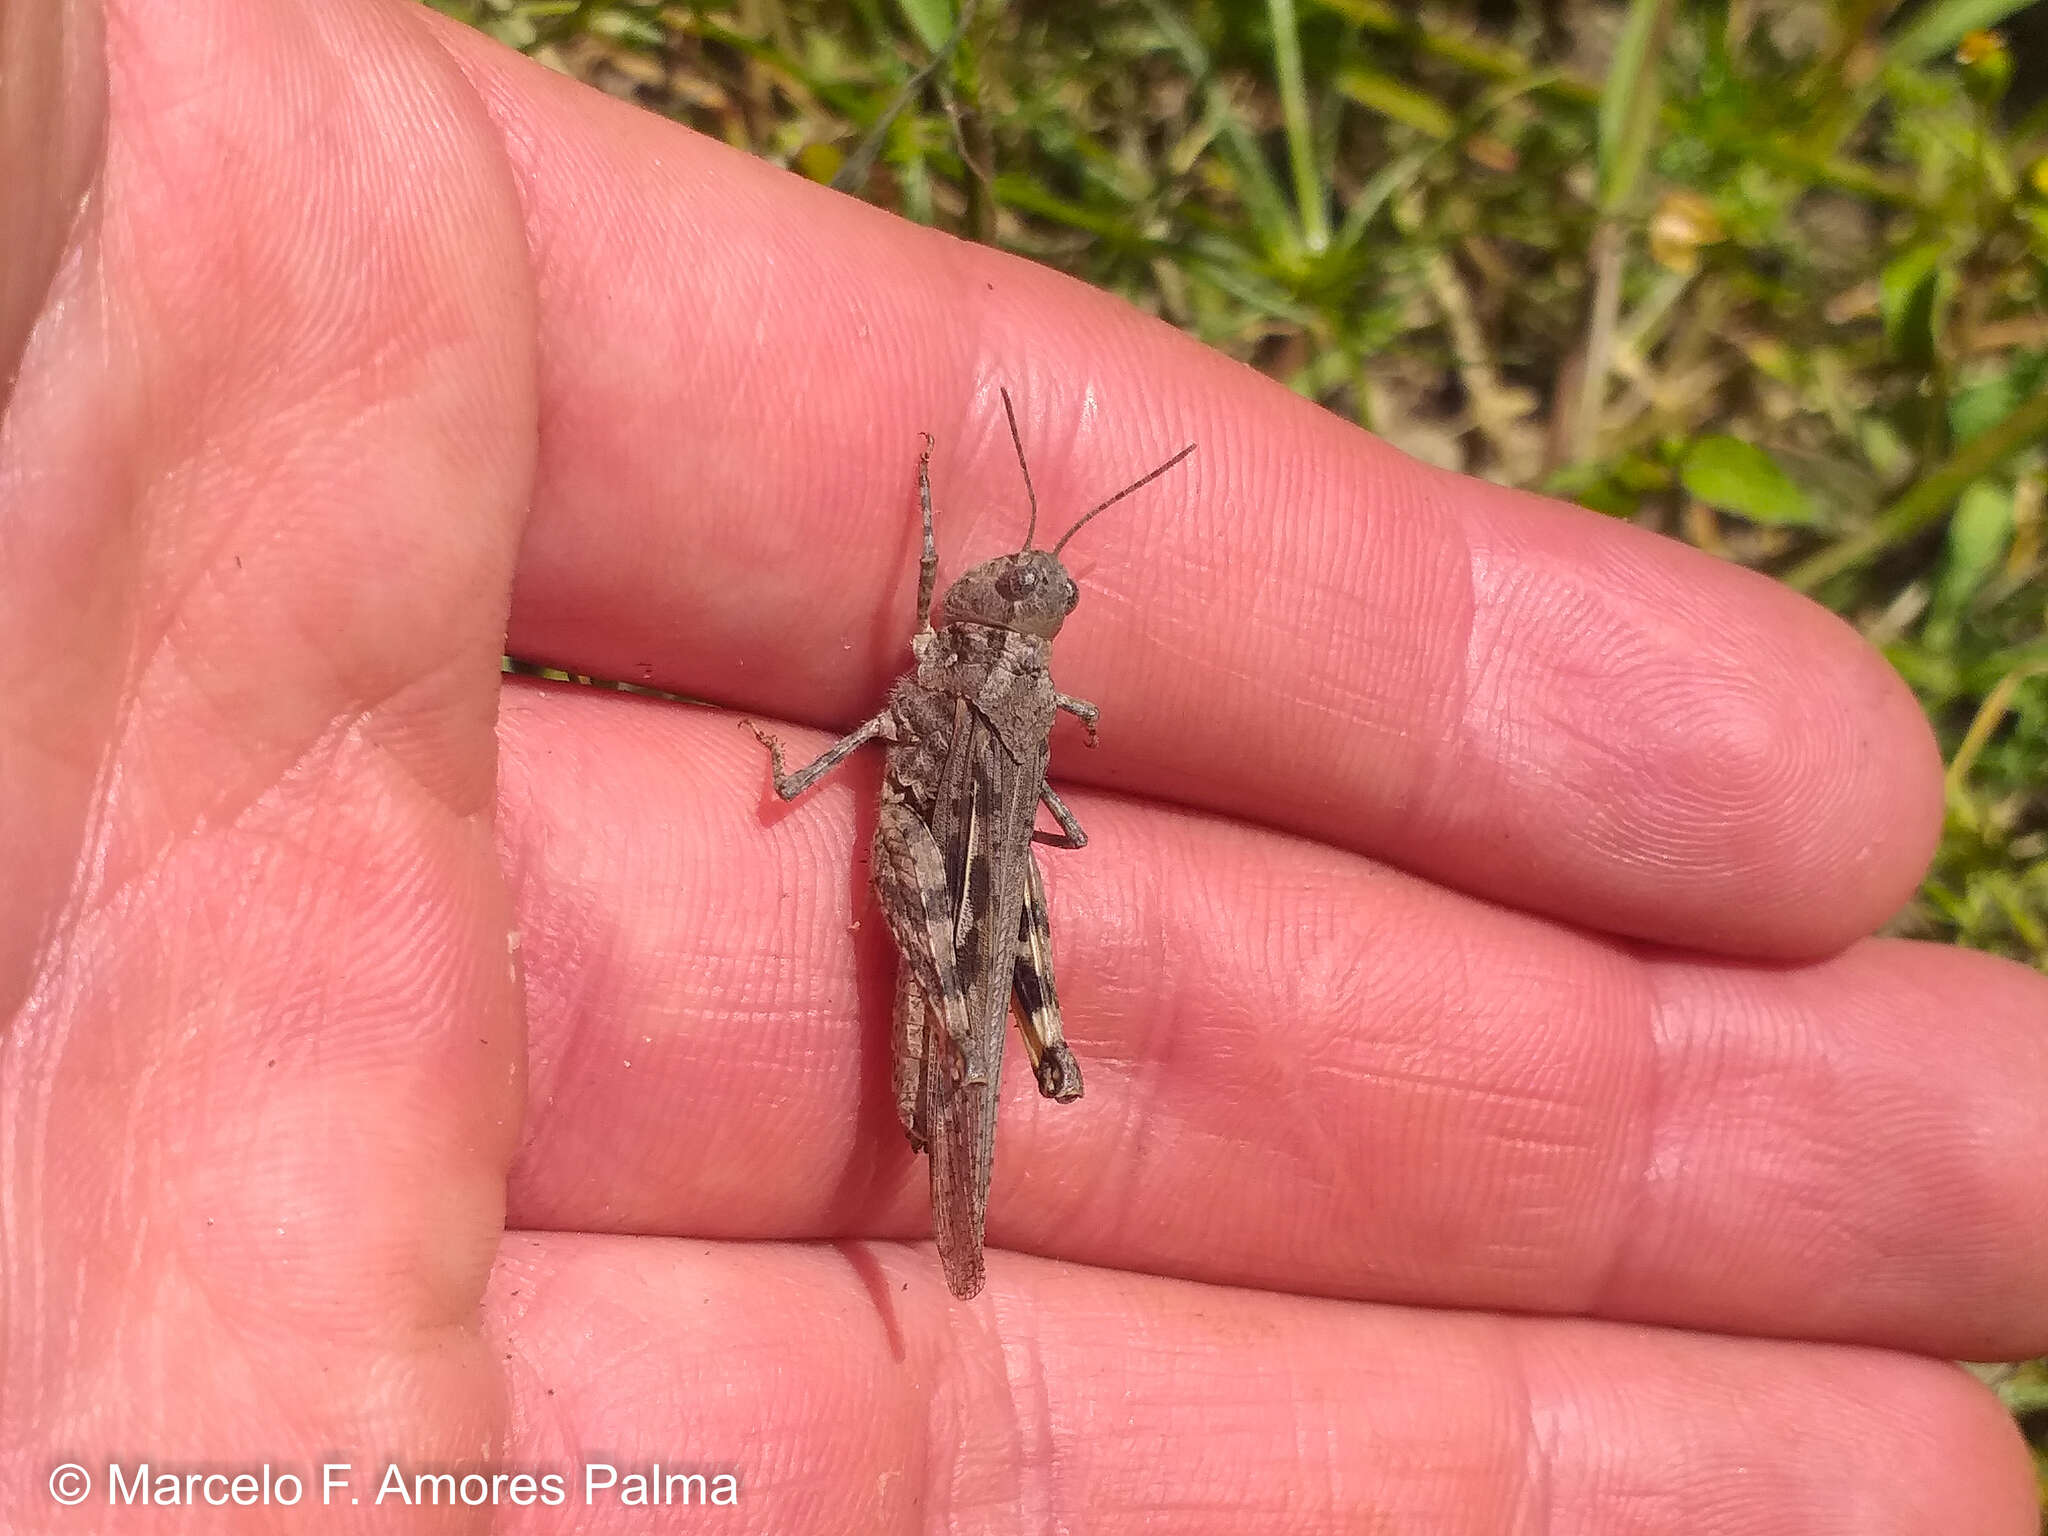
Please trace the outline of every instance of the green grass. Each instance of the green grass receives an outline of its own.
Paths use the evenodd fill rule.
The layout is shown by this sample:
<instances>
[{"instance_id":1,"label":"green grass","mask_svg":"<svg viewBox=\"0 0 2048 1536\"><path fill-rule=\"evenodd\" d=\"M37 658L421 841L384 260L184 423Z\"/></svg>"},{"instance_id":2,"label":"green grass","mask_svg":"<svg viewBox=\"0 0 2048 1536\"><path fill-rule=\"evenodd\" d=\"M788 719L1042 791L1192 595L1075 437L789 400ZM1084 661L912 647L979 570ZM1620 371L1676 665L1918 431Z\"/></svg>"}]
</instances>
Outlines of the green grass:
<instances>
[{"instance_id":1,"label":"green grass","mask_svg":"<svg viewBox=\"0 0 2048 1536\"><path fill-rule=\"evenodd\" d=\"M1925 705L1950 762L1946 834L1932 873L1895 931L1990 950L2048 970L2048 508L2048 106L2008 100L2011 80L2048 77L2048 59L2018 69L1998 39L1963 35L2022 9L2010 0L1929 0L1892 25L1885 0L1709 7L1667 0L1515 6L1399 6L1372 0L1119 0L1087 7L983 2L961 23L953 0L695 4L600 0L436 0L444 8L580 77L819 181L839 176L905 216L1025 254L1111 290L1436 463L1566 496L1775 575L1843 614L1882 648ZM2048 1409L2037 1365L1997 1378L2017 1413Z\"/></svg>"}]
</instances>

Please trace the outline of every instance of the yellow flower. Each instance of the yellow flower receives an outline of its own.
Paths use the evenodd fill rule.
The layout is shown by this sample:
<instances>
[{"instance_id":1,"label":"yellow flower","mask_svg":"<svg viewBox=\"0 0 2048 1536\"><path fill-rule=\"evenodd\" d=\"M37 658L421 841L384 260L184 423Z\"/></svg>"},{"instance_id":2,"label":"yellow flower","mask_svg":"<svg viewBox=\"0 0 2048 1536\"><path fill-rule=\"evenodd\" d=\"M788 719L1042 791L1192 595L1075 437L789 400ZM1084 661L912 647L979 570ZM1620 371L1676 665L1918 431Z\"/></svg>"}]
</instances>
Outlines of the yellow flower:
<instances>
[{"instance_id":1,"label":"yellow flower","mask_svg":"<svg viewBox=\"0 0 2048 1536\"><path fill-rule=\"evenodd\" d=\"M1679 189L1665 194L1650 222L1649 241L1653 258L1662 266L1679 273L1691 273L1699 266L1698 250L1703 246L1717 243L1725 238L1725 231L1712 204L1697 192Z\"/></svg>"},{"instance_id":2,"label":"yellow flower","mask_svg":"<svg viewBox=\"0 0 2048 1536\"><path fill-rule=\"evenodd\" d=\"M1968 33L1960 41L1955 57L1963 69L1963 85L1967 94L1982 106L1991 106L2002 97L2011 76L2012 61L2001 36L1997 32L1979 30Z\"/></svg>"},{"instance_id":3,"label":"yellow flower","mask_svg":"<svg viewBox=\"0 0 2048 1536\"><path fill-rule=\"evenodd\" d=\"M2003 52L2004 40L1998 32L1987 30L1974 30L1965 34L1960 41L1955 56L1956 62L1966 67L1974 66Z\"/></svg>"}]
</instances>

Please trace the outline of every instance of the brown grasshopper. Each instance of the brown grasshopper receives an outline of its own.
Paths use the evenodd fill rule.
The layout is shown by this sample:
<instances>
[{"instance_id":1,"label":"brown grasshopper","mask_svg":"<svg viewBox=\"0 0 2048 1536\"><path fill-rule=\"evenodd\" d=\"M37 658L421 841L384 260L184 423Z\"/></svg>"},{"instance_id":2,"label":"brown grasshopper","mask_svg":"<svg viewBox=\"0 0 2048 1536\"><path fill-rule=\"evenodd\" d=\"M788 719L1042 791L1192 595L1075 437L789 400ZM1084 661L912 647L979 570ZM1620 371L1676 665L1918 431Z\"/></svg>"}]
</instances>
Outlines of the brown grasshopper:
<instances>
[{"instance_id":1,"label":"brown grasshopper","mask_svg":"<svg viewBox=\"0 0 2048 1536\"><path fill-rule=\"evenodd\" d=\"M929 470L933 441L926 433L918 473L922 536L913 670L895 682L885 706L805 768L789 774L779 742L748 722L770 753L774 788L783 801L794 800L863 744L879 738L888 744L878 820L872 846L872 884L900 955L893 1018L894 1089L898 1112L913 1149L928 1152L935 1237L949 1287L963 1300L979 1292L1005 1027L1013 995L1024 1044L1041 1094L1063 1103L1082 1096L1080 1070L1064 1038L1053 974L1045 890L1031 843L1080 849L1087 836L1046 778L1050 733L1058 709L1077 716L1094 746L1097 708L1056 691L1048 671L1052 640L1078 601L1078 587L1058 559L1060 550L1089 520L1170 470L1194 451L1194 444L1082 515L1049 551L1032 549L1038 507L1007 390L1000 392L1032 514L1021 551L976 565L945 591L941 628L930 622L937 567ZM1041 801L1062 829L1052 834L1034 826Z\"/></svg>"}]
</instances>

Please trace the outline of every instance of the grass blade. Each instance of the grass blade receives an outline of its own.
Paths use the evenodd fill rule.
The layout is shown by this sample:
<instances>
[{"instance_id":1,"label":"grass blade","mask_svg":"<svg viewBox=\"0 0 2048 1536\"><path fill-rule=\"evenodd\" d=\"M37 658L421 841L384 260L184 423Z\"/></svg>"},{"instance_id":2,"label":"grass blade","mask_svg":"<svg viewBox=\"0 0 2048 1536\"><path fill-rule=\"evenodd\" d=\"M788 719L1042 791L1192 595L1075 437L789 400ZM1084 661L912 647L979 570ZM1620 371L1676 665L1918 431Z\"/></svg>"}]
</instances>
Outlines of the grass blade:
<instances>
[{"instance_id":1,"label":"grass blade","mask_svg":"<svg viewBox=\"0 0 2048 1536\"><path fill-rule=\"evenodd\" d=\"M1163 40L1180 56L1183 66L1218 113L1221 143L1237 181L1236 191L1243 200L1247 214L1273 256L1291 262L1303 244L1285 196L1274 178L1258 143L1238 109L1218 83L1208 54L1174 7L1161 0L1144 0L1145 8Z\"/></svg>"},{"instance_id":2,"label":"grass blade","mask_svg":"<svg viewBox=\"0 0 2048 1536\"><path fill-rule=\"evenodd\" d=\"M1306 91L1296 11L1293 0L1267 0L1268 17L1273 37L1277 88L1280 96L1303 243L1312 254L1327 249L1330 235L1325 192L1316 162L1313 130Z\"/></svg>"},{"instance_id":3,"label":"grass blade","mask_svg":"<svg viewBox=\"0 0 2048 1536\"><path fill-rule=\"evenodd\" d=\"M2032 443L2048 435L2048 392L2024 402L2000 423L1959 447L1943 464L1918 481L1859 534L1817 554L1785 573L1784 582L1796 590L1809 592L1829 578L1858 565L1938 521L1968 485Z\"/></svg>"},{"instance_id":4,"label":"grass blade","mask_svg":"<svg viewBox=\"0 0 2048 1536\"><path fill-rule=\"evenodd\" d=\"M1603 88L1598 117L1599 207L1604 214L1614 212L1633 192L1657 125L1660 97L1661 57L1672 19L1672 0L1632 0Z\"/></svg>"}]
</instances>

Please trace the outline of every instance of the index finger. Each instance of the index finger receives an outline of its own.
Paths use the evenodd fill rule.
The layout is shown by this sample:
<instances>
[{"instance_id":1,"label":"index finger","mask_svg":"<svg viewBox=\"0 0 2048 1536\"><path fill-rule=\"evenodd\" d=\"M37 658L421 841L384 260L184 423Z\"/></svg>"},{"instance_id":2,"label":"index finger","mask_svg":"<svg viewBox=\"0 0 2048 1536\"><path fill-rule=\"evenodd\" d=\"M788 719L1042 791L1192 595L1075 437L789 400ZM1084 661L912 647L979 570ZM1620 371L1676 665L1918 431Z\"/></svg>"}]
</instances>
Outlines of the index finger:
<instances>
[{"instance_id":1,"label":"index finger","mask_svg":"<svg viewBox=\"0 0 2048 1536\"><path fill-rule=\"evenodd\" d=\"M1092 526L1070 550L1084 598L1056 653L1060 686L1102 706L1104 751L1055 750L1055 773L1235 814L1373 854L1467 891L1592 927L1698 948L1772 956L1821 953L1871 929L1908 895L1938 830L1938 758L1911 695L1847 626L1770 581L1629 525L1426 467L1112 298L1020 260L912 226L573 85L468 34L453 34L519 165L541 295L541 468L513 606L513 648L549 663L823 724L859 719L903 664L915 580L917 443L932 430L945 568L1020 542L1024 502L995 387L1018 397L1040 503L1069 517L1193 440L1196 457Z\"/></svg>"}]
</instances>

